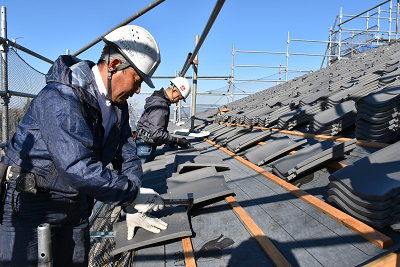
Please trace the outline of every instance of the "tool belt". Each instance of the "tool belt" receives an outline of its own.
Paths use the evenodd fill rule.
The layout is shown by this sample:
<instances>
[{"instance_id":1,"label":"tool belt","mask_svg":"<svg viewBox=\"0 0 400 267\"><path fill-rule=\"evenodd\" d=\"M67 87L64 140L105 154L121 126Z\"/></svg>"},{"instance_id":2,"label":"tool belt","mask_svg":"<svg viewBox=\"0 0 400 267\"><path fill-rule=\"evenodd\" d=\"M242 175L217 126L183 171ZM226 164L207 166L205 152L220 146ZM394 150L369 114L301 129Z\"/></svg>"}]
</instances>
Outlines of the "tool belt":
<instances>
[{"instance_id":1,"label":"tool belt","mask_svg":"<svg viewBox=\"0 0 400 267\"><path fill-rule=\"evenodd\" d=\"M7 188L10 183L15 186L16 191L23 193L37 194L37 186L35 174L28 172L21 168L17 166L10 166L4 162L0 162L0 177L1 181L0 186L0 191L3 199Z\"/></svg>"},{"instance_id":2,"label":"tool belt","mask_svg":"<svg viewBox=\"0 0 400 267\"><path fill-rule=\"evenodd\" d=\"M0 210L0 222L2 221L4 212L4 205L7 194L7 190L10 184L15 186L15 189L12 193L11 207L14 213L17 217L23 221L29 222L30 220L25 219L20 217L14 207L14 192L15 190L22 193L36 194L38 187L37 187L35 174L28 172L17 166L11 166L4 162L8 162L8 161L3 157L0 163L0 177L1 181L0 186L0 199L1 203Z\"/></svg>"}]
</instances>

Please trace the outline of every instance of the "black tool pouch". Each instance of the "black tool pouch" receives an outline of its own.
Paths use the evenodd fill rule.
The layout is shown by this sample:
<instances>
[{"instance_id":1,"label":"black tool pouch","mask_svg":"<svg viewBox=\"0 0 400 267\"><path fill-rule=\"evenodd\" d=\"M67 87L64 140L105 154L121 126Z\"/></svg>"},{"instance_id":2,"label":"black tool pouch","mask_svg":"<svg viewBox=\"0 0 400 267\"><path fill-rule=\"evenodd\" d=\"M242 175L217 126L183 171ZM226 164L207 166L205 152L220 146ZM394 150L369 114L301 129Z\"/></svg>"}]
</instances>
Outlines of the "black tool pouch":
<instances>
[{"instance_id":1,"label":"black tool pouch","mask_svg":"<svg viewBox=\"0 0 400 267\"><path fill-rule=\"evenodd\" d=\"M26 193L35 194L37 193L37 189L35 175L32 173L27 172L23 172L19 174L16 180L16 190L21 193Z\"/></svg>"},{"instance_id":2,"label":"black tool pouch","mask_svg":"<svg viewBox=\"0 0 400 267\"><path fill-rule=\"evenodd\" d=\"M4 204L7 188L7 184L6 177L7 169L9 165L2 162L0 162L0 224L1 224L3 216L4 208Z\"/></svg>"},{"instance_id":3,"label":"black tool pouch","mask_svg":"<svg viewBox=\"0 0 400 267\"><path fill-rule=\"evenodd\" d=\"M4 201L4 197L6 186L6 177L7 169L9 165L2 162L0 162L0 198L1 196L0 201L2 202Z\"/></svg>"}]
</instances>

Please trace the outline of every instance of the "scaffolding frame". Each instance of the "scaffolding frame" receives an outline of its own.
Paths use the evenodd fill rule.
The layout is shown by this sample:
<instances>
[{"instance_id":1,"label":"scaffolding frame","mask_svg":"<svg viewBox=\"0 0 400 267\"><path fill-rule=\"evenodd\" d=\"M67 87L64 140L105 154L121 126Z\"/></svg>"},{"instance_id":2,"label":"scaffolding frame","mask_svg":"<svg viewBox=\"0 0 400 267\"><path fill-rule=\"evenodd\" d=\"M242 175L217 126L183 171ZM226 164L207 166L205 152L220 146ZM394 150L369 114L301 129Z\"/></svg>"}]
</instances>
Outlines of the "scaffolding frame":
<instances>
[{"instance_id":1,"label":"scaffolding frame","mask_svg":"<svg viewBox=\"0 0 400 267\"><path fill-rule=\"evenodd\" d=\"M240 50L235 49L235 43L232 47L232 55L231 78L227 81L228 93L228 103L234 101L235 92L235 82L261 82L274 83L278 84L289 80L289 73L310 73L310 70L297 70L289 68L289 60L290 56L315 56L323 58L322 63L320 68L322 68L326 58L328 59L326 66L333 64L337 61L385 44L398 39L399 21L399 2L393 5L393 0L387 0L357 15L349 15L343 14L343 8L340 9L339 24L331 27L328 41L316 40L298 39L290 38L290 32L287 33L287 44L285 52ZM285 64L273 65L249 65L235 64L235 55L238 53L248 53L285 55L286 59ZM241 79L235 78L235 68L263 68L278 69L277 75L279 75L279 79ZM327 48L324 54L296 53L290 52L290 42L308 42L326 44ZM347 28L344 26L355 19L366 19L366 29ZM381 29L381 22L386 20L388 23L388 29L384 30ZM364 36L366 37L365 41L361 42L354 41ZM382 6L389 3L389 10L382 9ZM395 13L396 28L393 30L393 19ZM377 21L376 25L369 25L372 19ZM388 13L387 17L380 15L384 13ZM373 39L367 37L373 35ZM386 34L387 38L382 37ZM345 21L344 18L350 18ZM351 36L343 38L347 35Z\"/></svg>"}]
</instances>

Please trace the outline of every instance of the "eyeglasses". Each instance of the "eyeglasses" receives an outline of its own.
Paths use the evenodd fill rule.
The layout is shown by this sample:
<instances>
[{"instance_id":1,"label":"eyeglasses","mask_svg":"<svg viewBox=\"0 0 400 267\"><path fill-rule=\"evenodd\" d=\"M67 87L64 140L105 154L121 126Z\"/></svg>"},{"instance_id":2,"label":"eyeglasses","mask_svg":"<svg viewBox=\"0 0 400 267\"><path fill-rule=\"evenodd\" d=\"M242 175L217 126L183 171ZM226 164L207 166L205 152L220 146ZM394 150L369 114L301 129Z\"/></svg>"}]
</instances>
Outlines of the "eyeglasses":
<instances>
[{"instance_id":1,"label":"eyeglasses","mask_svg":"<svg viewBox=\"0 0 400 267\"><path fill-rule=\"evenodd\" d=\"M171 85L170 85L172 88L172 90L175 89L177 90L179 94L180 100L184 99L184 98L181 92L175 85L171 83Z\"/></svg>"}]
</instances>

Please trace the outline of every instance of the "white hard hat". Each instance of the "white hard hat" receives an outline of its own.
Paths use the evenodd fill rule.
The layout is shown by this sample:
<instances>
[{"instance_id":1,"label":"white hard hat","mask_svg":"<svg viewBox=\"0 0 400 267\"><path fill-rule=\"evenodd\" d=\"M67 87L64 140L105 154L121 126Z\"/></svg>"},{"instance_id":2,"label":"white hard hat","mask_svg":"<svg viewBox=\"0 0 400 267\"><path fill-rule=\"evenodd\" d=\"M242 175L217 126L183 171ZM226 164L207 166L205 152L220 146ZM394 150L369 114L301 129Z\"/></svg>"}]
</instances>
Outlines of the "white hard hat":
<instances>
[{"instance_id":1,"label":"white hard hat","mask_svg":"<svg viewBox=\"0 0 400 267\"><path fill-rule=\"evenodd\" d=\"M132 25L127 25L118 28L101 38L108 45L114 45L121 54L138 73L144 80L149 87L155 88L151 78L161 61L160 53L158 45L153 36L146 30L140 26Z\"/></svg>"},{"instance_id":2,"label":"white hard hat","mask_svg":"<svg viewBox=\"0 0 400 267\"><path fill-rule=\"evenodd\" d=\"M180 92L183 97L183 101L186 102L186 99L189 95L191 91L191 85L189 81L186 78L182 77L176 77L169 81L180 91Z\"/></svg>"}]
</instances>

